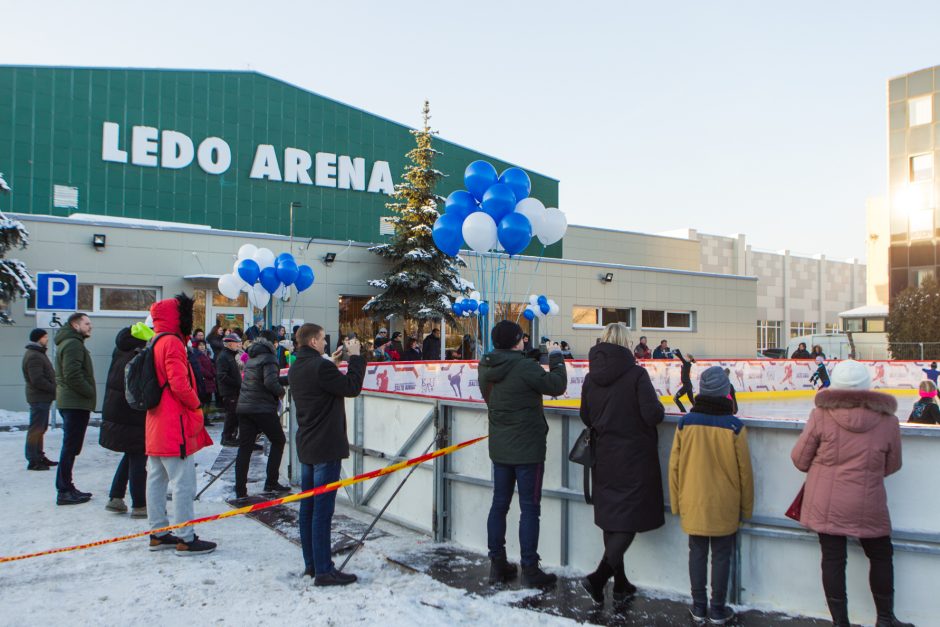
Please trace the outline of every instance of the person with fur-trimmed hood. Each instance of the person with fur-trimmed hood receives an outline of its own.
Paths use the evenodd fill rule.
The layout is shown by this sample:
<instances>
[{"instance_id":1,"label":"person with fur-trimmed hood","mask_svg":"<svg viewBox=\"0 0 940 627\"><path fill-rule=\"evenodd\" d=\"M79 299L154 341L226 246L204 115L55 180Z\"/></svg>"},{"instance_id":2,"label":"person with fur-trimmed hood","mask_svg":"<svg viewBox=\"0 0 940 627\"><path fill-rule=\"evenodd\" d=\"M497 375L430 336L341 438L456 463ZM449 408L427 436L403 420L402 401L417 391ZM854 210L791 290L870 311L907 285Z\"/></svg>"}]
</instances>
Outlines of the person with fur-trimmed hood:
<instances>
[{"instance_id":1,"label":"person with fur-trimmed hood","mask_svg":"<svg viewBox=\"0 0 940 627\"><path fill-rule=\"evenodd\" d=\"M157 382L164 388L159 405L147 411L145 441L148 458L146 497L149 523L152 529L169 526L166 504L168 486L172 487L173 519L175 525L195 518L193 503L196 483L194 453L213 443L205 429L195 376L188 359L186 345L192 330L194 301L184 293L173 298L162 300L152 305L150 310L156 335L151 341ZM217 544L198 539L190 525L174 533L150 534L150 550L176 549L177 555L185 556L211 553Z\"/></svg>"}]
</instances>

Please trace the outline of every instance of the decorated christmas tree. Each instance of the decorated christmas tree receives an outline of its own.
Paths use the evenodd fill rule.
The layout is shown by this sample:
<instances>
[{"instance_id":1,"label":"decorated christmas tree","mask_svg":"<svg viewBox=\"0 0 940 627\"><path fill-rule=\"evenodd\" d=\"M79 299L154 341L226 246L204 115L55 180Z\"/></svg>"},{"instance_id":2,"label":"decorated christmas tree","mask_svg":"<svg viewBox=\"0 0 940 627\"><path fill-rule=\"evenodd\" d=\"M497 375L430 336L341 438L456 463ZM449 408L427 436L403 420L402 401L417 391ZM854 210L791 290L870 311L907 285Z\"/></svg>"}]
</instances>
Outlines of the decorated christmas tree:
<instances>
[{"instance_id":1,"label":"decorated christmas tree","mask_svg":"<svg viewBox=\"0 0 940 627\"><path fill-rule=\"evenodd\" d=\"M375 253L390 261L392 265L384 278L369 281L370 285L384 290L365 305L364 309L374 320L384 320L395 315L416 322L419 334L427 321L444 318L453 322L450 295L456 293L465 294L473 287L459 276L459 267L466 265L459 257L448 257L435 246L432 236L432 226L440 215L438 207L445 199L434 193L435 186L444 175L433 167L434 156L440 152L432 147L433 132L429 126L429 105L426 100L423 110L423 129L411 131L416 140L416 147L406 154L411 163L405 167L401 183L396 185L394 197L395 201L385 205L395 213L389 220L394 226L395 231L389 243L369 248Z\"/></svg>"},{"instance_id":2,"label":"decorated christmas tree","mask_svg":"<svg viewBox=\"0 0 940 627\"><path fill-rule=\"evenodd\" d=\"M12 324L9 314L9 304L19 297L25 298L35 289L35 285L24 263L16 259L5 259L6 254L12 249L22 249L26 247L29 241L29 233L21 222L8 218L0 211L0 324ZM0 172L0 194L9 194L11 189Z\"/></svg>"}]
</instances>

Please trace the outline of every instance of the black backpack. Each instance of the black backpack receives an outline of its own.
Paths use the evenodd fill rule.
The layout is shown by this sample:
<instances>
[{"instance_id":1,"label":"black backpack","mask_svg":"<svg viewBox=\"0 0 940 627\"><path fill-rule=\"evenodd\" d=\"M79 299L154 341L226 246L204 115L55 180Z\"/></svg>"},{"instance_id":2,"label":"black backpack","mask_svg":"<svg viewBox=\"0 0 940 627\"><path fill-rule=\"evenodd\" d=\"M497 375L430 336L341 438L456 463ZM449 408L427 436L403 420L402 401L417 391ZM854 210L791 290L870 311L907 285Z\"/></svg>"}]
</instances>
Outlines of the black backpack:
<instances>
[{"instance_id":1,"label":"black backpack","mask_svg":"<svg viewBox=\"0 0 940 627\"><path fill-rule=\"evenodd\" d=\"M153 349L156 343L161 337L174 334L170 333L158 333L147 344L125 367L124 373L125 387L125 399L130 407L135 410L144 411L154 408L159 404L164 390L168 384L161 386L158 381L156 372Z\"/></svg>"}]
</instances>

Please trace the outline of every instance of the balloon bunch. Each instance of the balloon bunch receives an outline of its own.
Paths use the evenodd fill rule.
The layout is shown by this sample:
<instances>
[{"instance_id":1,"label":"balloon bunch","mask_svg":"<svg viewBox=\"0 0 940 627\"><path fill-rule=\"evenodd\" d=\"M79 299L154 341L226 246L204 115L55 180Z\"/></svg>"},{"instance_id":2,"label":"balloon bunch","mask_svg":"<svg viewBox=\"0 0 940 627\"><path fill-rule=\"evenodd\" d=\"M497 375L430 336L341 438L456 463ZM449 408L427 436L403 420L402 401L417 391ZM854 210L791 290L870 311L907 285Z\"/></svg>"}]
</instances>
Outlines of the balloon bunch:
<instances>
[{"instance_id":1,"label":"balloon bunch","mask_svg":"<svg viewBox=\"0 0 940 627\"><path fill-rule=\"evenodd\" d=\"M451 307L453 313L459 317L469 317L477 313L482 316L487 316L490 310L489 303L481 300L481 296L478 290L470 293L469 297L459 300L455 300Z\"/></svg>"},{"instance_id":2,"label":"balloon bunch","mask_svg":"<svg viewBox=\"0 0 940 627\"><path fill-rule=\"evenodd\" d=\"M479 160L471 163L465 170L464 179L466 190L456 190L445 201L445 213L436 220L432 232L434 242L441 251L450 256L456 256L464 240L473 251L481 253L496 249L504 251L511 256L525 251L533 237L537 237L546 246L559 241L567 230L566 216L557 208L546 208L539 200L530 197L531 181L525 171L512 166L499 174L490 162Z\"/></svg>"},{"instance_id":3,"label":"balloon bunch","mask_svg":"<svg viewBox=\"0 0 940 627\"><path fill-rule=\"evenodd\" d=\"M531 295L529 298L529 304L523 312L523 317L530 321L536 318L543 318L550 315L559 315L560 309L556 302L543 295Z\"/></svg>"},{"instance_id":4,"label":"balloon bunch","mask_svg":"<svg viewBox=\"0 0 940 627\"><path fill-rule=\"evenodd\" d=\"M314 284L315 278L312 268L307 265L298 265L291 253L282 253L276 257L272 251L266 248L259 248L251 244L245 244L239 248L232 272L219 278L218 285L219 292L230 299L236 299L241 291L247 292L249 303L257 309L264 309L272 296L279 298L286 295L292 284L300 294Z\"/></svg>"}]
</instances>

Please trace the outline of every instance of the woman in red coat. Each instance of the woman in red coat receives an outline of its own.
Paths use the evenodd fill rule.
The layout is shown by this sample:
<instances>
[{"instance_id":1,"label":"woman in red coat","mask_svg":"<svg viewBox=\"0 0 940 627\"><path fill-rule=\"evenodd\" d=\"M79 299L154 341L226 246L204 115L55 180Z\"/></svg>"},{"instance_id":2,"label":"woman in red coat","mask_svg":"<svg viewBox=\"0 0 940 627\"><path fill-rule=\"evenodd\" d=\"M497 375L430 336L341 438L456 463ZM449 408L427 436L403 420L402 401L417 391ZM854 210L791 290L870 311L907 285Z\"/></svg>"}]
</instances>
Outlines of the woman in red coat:
<instances>
[{"instance_id":1,"label":"woman in red coat","mask_svg":"<svg viewBox=\"0 0 940 627\"><path fill-rule=\"evenodd\" d=\"M829 388L821 391L815 397L815 406L791 455L794 466L807 474L800 523L818 533L822 552L822 581L834 626L849 626L845 578L847 537L858 538L870 563L870 585L877 611L877 627L910 627L894 617L893 550L890 536L891 528L884 478L901 469L901 442L896 400L890 395L871 391L871 377L867 367L853 360L846 360L836 365L831 374Z\"/></svg>"}]
</instances>

